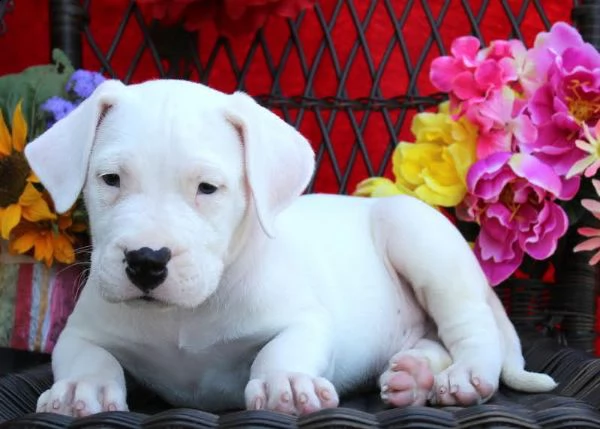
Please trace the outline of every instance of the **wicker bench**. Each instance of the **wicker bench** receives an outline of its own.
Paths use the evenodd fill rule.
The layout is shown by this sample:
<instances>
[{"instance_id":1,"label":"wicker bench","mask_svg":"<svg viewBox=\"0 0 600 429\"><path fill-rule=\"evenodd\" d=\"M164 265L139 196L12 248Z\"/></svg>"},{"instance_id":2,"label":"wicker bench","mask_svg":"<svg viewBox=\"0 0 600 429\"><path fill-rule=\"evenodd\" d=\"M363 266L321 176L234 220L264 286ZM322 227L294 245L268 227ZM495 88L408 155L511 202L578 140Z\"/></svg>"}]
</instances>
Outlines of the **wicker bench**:
<instances>
[{"instance_id":1,"label":"wicker bench","mask_svg":"<svg viewBox=\"0 0 600 429\"><path fill-rule=\"evenodd\" d=\"M401 427L424 428L462 427L483 428L551 428L600 427L600 360L593 356L596 338L596 272L587 265L587 255L564 254L553 283L529 280L512 279L495 288L521 335L528 369L548 373L560 382L558 388L550 394L523 394L503 388L489 403L471 407L411 407L403 409L390 409L381 402L375 390L363 392L343 399L340 408L298 418L265 411L232 410L219 416L197 410L173 409L150 392L146 391L132 380L128 380L130 413L105 413L79 419L47 414L32 414L38 396L52 384L52 375L48 356L5 350L0 353L0 359L12 359L14 363L5 365L4 375L0 380L0 422L2 427L118 427L129 428L138 427L309 428L397 428ZM324 97L316 95L312 88L318 80L315 69L305 66L306 87L304 93L290 97L283 95L275 83L269 94L255 94L261 103L282 113L287 120L292 121L291 111L315 115L321 135L317 157L320 162L335 152L331 141L332 125L321 116L325 110L329 116L341 112L351 118L358 112L363 116L352 125L355 135L351 156L352 163L361 152L369 172L380 173L368 157L369 140L363 136L369 113L376 111L389 121L389 112L396 110L402 112L393 125L388 126L390 143L396 142L398 129L405 123L404 113L432 106L442 100L438 94L419 96L413 78L405 95L384 98L375 86L370 97L351 98L342 90ZM111 68L110 54L103 54L89 31L89 1L67 0L50 0L51 46L63 49L76 67L82 65L84 43L98 56L104 72L129 81L131 74L119 75ZM205 64L198 58L195 40L199 36L177 27L167 29L154 24L142 28L144 39L143 49L149 49L162 76L189 77L191 68L202 63L203 67L197 74L203 81L214 59L211 52ZM600 47L600 7L589 2L574 2L573 20L586 39ZM284 51L298 48L302 19L289 20L290 41ZM339 192L349 192L349 173L338 166L333 155L333 172L338 180ZM462 2L473 31L477 35L482 13L474 13ZM264 36L259 31L248 50L248 57L265 46ZM243 89L248 67L245 62L236 72L237 85ZM265 53L274 81L279 81L283 68L272 65L272 60ZM141 22L141 14L132 0L128 0L130 17ZM432 19L431 44L440 42L437 21ZM349 71L333 61L339 80L345 80ZM514 34L519 35L518 28L524 17L511 15ZM220 38L214 51L228 50L228 41ZM335 0L336 7L354 8L351 1ZM368 50L358 27L358 49ZM566 239L570 248L579 238L572 232ZM421 58L411 73L424 73ZM372 80L379 81L381 73L379 69L370 71ZM319 52L332 48L326 36ZM389 161L390 150L385 150L382 165ZM396 43L401 46L401 36L398 30ZM536 8L542 8L540 1L532 1ZM387 8L392 0L380 0ZM123 26L116 38L124 36ZM401 18L395 25L405 25ZM313 182L310 191L319 187ZM332 30L324 23L325 32Z\"/></svg>"}]
</instances>

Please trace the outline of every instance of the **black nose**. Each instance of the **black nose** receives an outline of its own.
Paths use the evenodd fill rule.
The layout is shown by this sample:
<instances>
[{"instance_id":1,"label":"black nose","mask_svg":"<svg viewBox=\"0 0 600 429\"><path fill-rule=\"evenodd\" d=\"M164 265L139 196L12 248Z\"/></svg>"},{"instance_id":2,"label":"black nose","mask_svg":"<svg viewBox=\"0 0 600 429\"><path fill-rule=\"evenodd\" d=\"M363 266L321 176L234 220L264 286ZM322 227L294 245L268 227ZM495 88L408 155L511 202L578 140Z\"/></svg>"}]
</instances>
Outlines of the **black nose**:
<instances>
[{"instance_id":1,"label":"black nose","mask_svg":"<svg viewBox=\"0 0 600 429\"><path fill-rule=\"evenodd\" d=\"M167 264L171 258L171 252L169 248L164 247L159 250L154 250L147 247L144 247L137 250L125 252L126 269L126 273L131 282L142 291L147 293L159 286L166 278L168 273Z\"/></svg>"}]
</instances>

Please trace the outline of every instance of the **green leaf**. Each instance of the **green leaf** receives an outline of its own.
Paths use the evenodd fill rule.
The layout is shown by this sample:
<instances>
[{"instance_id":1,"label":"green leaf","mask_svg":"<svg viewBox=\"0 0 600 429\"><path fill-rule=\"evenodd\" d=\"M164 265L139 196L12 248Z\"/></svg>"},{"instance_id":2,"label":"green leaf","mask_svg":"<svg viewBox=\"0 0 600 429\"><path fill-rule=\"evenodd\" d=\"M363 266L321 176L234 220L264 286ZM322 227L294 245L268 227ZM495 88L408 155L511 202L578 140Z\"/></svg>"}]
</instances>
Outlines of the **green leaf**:
<instances>
[{"instance_id":1,"label":"green leaf","mask_svg":"<svg viewBox=\"0 0 600 429\"><path fill-rule=\"evenodd\" d=\"M39 132L45 128L39 122L43 119L38 113L39 105L53 96L68 97L65 87L74 70L66 55L56 48L53 52L53 64L32 66L19 73L5 75L0 77L0 103L5 117L9 123L17 103L22 100L22 108L30 129L29 138L35 137L35 133Z\"/></svg>"}]
</instances>

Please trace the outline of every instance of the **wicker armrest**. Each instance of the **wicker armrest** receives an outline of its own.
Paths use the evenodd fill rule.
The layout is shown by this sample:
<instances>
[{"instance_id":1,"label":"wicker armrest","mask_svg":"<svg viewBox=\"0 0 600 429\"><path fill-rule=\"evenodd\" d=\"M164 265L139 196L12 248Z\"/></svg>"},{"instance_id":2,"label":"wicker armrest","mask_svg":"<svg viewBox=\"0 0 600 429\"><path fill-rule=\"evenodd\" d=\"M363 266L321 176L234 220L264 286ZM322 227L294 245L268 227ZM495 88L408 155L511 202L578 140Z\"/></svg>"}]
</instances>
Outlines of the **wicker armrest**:
<instances>
[{"instance_id":1,"label":"wicker armrest","mask_svg":"<svg viewBox=\"0 0 600 429\"><path fill-rule=\"evenodd\" d=\"M375 392L344 399L340 408L321 412L300 418L262 411L234 411L219 416L192 409L170 409L161 401L132 382L129 383L129 402L132 412L103 413L79 419L49 414L32 414L38 396L52 384L51 365L38 366L20 373L10 374L0 379L0 419L2 428L15 427L113 427L132 428L136 427L153 428L165 427L222 428L332 428L336 427L371 428L411 427L416 428L473 427L571 428L576 427L600 427L600 360L578 350L561 346L551 339L523 340L528 369L549 373L561 384L552 394L527 394L514 392L503 387L491 401L483 405L471 407L410 407L402 409L385 409Z\"/></svg>"}]
</instances>

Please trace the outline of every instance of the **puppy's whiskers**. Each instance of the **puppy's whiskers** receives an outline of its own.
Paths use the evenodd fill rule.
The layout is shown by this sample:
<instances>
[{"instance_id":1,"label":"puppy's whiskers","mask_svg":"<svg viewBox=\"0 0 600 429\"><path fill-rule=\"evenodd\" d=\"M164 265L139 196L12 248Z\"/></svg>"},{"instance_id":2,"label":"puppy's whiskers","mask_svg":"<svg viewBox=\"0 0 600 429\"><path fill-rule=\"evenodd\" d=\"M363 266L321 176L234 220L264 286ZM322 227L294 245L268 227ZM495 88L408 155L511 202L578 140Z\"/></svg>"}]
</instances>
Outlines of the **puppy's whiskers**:
<instances>
[{"instance_id":1,"label":"puppy's whiskers","mask_svg":"<svg viewBox=\"0 0 600 429\"><path fill-rule=\"evenodd\" d=\"M85 284L89 275L90 269L89 264L84 264L88 267L84 269L80 272L75 281L75 287L73 295L73 299L77 300Z\"/></svg>"}]
</instances>

